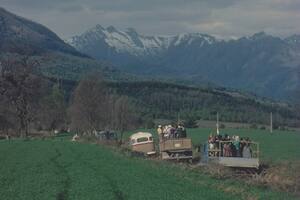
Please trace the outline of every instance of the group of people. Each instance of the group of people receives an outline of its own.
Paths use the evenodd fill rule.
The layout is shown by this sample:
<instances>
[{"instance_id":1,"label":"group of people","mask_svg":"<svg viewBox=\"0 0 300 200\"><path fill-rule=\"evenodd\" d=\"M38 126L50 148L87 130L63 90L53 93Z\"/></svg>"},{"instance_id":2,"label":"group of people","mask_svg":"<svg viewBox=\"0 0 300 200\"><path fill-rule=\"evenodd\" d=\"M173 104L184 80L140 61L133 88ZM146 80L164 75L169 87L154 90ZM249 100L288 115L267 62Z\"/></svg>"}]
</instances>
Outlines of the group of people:
<instances>
[{"instance_id":1,"label":"group of people","mask_svg":"<svg viewBox=\"0 0 300 200\"><path fill-rule=\"evenodd\" d=\"M209 156L215 156L232 157L236 157L251 158L252 156L251 142L250 138L246 137L247 138L241 138L237 135L235 135L231 137L230 136L226 134L223 136L219 134L217 135L213 135L211 134L208 139L208 148Z\"/></svg>"},{"instance_id":2,"label":"group of people","mask_svg":"<svg viewBox=\"0 0 300 200\"><path fill-rule=\"evenodd\" d=\"M167 139L180 138L186 138L186 130L183 125L178 125L174 126L170 125L161 126L163 125L158 125L157 132L160 139L161 140Z\"/></svg>"}]
</instances>

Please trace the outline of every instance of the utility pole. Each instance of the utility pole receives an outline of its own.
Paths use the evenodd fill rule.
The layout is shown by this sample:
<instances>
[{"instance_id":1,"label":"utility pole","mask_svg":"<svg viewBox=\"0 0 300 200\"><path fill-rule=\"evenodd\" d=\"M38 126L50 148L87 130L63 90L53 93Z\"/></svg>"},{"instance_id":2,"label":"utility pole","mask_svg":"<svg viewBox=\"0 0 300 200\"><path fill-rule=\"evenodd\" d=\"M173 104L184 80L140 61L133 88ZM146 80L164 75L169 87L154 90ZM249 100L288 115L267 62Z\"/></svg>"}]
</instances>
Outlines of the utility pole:
<instances>
[{"instance_id":1,"label":"utility pole","mask_svg":"<svg viewBox=\"0 0 300 200\"><path fill-rule=\"evenodd\" d=\"M217 111L217 125L216 123L217 131L217 135L219 135L219 113Z\"/></svg>"},{"instance_id":2,"label":"utility pole","mask_svg":"<svg viewBox=\"0 0 300 200\"><path fill-rule=\"evenodd\" d=\"M273 133L273 115L271 111L270 116L270 133Z\"/></svg>"}]
</instances>

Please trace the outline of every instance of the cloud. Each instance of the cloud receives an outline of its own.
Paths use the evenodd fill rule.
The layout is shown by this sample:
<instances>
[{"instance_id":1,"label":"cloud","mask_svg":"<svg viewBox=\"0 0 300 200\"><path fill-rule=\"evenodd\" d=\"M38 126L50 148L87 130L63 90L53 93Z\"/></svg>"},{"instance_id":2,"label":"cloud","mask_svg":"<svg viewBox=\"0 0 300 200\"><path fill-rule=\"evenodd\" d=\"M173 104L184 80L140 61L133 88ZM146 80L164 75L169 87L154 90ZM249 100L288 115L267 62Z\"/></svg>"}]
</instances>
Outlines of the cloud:
<instances>
[{"instance_id":1,"label":"cloud","mask_svg":"<svg viewBox=\"0 0 300 200\"><path fill-rule=\"evenodd\" d=\"M185 0L186 1L178 0L153 0L149 1L135 0L109 0L111 1L103 0L50 0L52 1L44 0L1 0L1 2L8 4L12 6L17 6L25 8L36 8L44 10L49 10L58 8L58 9L62 6L67 6L74 7L74 5L86 6L95 9L103 9L111 11L125 11L142 10L146 10L164 7L167 8L174 8L196 6L212 7L217 8L226 7L240 1L236 0Z\"/></svg>"},{"instance_id":2,"label":"cloud","mask_svg":"<svg viewBox=\"0 0 300 200\"><path fill-rule=\"evenodd\" d=\"M155 34L173 34L185 32L199 32L217 35L224 37L235 37L252 34L261 31L265 31L276 35L283 36L300 33L300 1L298 0L189 0L153 0L149 1L143 0L53 0L0 0L0 5L17 14L26 17L44 24L64 38L80 33L93 26L99 24L106 26L113 25L119 28L124 29L128 27L133 27L142 33Z\"/></svg>"}]
</instances>

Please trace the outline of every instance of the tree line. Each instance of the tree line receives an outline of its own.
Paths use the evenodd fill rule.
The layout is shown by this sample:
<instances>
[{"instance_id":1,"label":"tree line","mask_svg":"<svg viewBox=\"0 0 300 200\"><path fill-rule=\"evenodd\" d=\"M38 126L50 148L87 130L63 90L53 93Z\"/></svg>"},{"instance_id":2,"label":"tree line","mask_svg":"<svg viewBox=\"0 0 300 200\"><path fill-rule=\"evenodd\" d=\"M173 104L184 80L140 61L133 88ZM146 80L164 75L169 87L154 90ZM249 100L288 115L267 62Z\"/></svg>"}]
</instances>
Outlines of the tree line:
<instances>
[{"instance_id":1,"label":"tree line","mask_svg":"<svg viewBox=\"0 0 300 200\"><path fill-rule=\"evenodd\" d=\"M126 130L141 127L153 128L155 119L170 119L174 121L178 120L178 116L189 126L193 127L198 119L209 120L216 120L216 112L220 112L220 121L241 122L247 122L253 124L269 124L269 113L273 111L274 124L278 126L294 126L299 125L299 112L292 107L262 102L252 98L234 97L226 92L209 89L192 87L154 81L114 82L107 82L96 72L88 75L79 81L60 80L43 76L39 71L40 63L32 57L15 55L11 54L1 57L0 70L0 133L9 134L25 137L34 132L41 132L52 133L56 130L69 130L81 134L91 135L94 130L115 130L122 133Z\"/></svg>"},{"instance_id":2,"label":"tree line","mask_svg":"<svg viewBox=\"0 0 300 200\"><path fill-rule=\"evenodd\" d=\"M253 124L263 124L268 125L270 122L270 113L273 112L274 127L284 127L288 126L292 127L299 126L300 116L295 106L287 104L283 104L253 97L241 96L243 95L235 96L224 90L217 90L206 88L202 88L192 87L170 83L153 81L128 81L126 82L106 81L106 85L112 93L119 95L124 95L128 97L131 106L138 117L139 125L146 128L152 128L157 119L165 119L177 121L179 115L181 120L191 127L194 127L198 120L210 120L215 121L217 112L220 112L220 121L231 122L237 122ZM63 80L62 84L66 91L73 91L77 82L69 80Z\"/></svg>"},{"instance_id":3,"label":"tree line","mask_svg":"<svg viewBox=\"0 0 300 200\"><path fill-rule=\"evenodd\" d=\"M33 57L14 55L11 54L1 57L0 68L0 133L20 137L27 137L31 134L38 133L45 133L49 134L53 133L57 130L67 130L82 134L91 135L96 130L114 130L118 131L122 134L125 130L135 127L137 121L127 96L111 93L100 75L96 72L87 76L77 83L73 91L66 93L59 80L52 80L39 73L39 63Z\"/></svg>"},{"instance_id":4,"label":"tree line","mask_svg":"<svg viewBox=\"0 0 300 200\"><path fill-rule=\"evenodd\" d=\"M300 120L300 116L293 105L282 105L278 103L274 103L258 99L241 96L234 96L227 92L210 89L190 87L179 85L160 82L154 82L149 81L145 82L110 82L108 86L118 94L122 95L126 95L131 98L137 113L138 112L144 119L171 119L176 120L179 114L182 120L192 122L200 119L205 120L216 120L216 113L219 112L221 121L232 122L238 122L254 124L269 124L270 116L270 112L273 112L274 123L278 126L297 126Z\"/></svg>"}]
</instances>

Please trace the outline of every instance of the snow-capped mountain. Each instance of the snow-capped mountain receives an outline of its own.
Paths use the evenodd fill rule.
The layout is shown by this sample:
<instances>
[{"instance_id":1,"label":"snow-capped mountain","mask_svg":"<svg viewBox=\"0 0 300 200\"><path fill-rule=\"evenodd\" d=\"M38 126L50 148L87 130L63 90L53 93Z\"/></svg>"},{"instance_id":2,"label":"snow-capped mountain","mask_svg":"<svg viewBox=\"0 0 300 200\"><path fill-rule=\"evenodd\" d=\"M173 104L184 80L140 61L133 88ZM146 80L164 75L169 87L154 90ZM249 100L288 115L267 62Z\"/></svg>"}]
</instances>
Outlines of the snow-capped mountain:
<instances>
[{"instance_id":1,"label":"snow-capped mountain","mask_svg":"<svg viewBox=\"0 0 300 200\"><path fill-rule=\"evenodd\" d=\"M143 56L156 55L164 52L171 47L179 46L185 44L191 45L196 42L200 45L198 46L208 45L217 41L214 37L208 35L196 33L188 34L182 34L174 36L150 36L144 35L137 33L135 29L129 28L124 31L118 31L115 27L111 26L105 28L100 25L98 25L93 28L87 31L81 35L70 38L67 42L79 50L84 51L92 46L104 46L107 48L115 49L114 50L119 53L126 53L130 54L134 56Z\"/></svg>"},{"instance_id":2,"label":"snow-capped mountain","mask_svg":"<svg viewBox=\"0 0 300 200\"><path fill-rule=\"evenodd\" d=\"M212 36L198 33L189 33L172 36L150 36L139 34L133 29L128 29L122 32L111 26L106 29L98 25L79 36L74 37L67 41L78 50L97 59L111 62L120 69L135 74L162 77L173 78L177 80L187 80L196 83L210 82L221 86L241 89L250 91L260 95L277 98L288 99L293 96L297 88L300 88L300 79L299 75L300 67L300 37L296 35L283 39L269 35L263 32L257 33L251 36L244 37L227 41L223 40L218 40Z\"/></svg>"}]
</instances>

